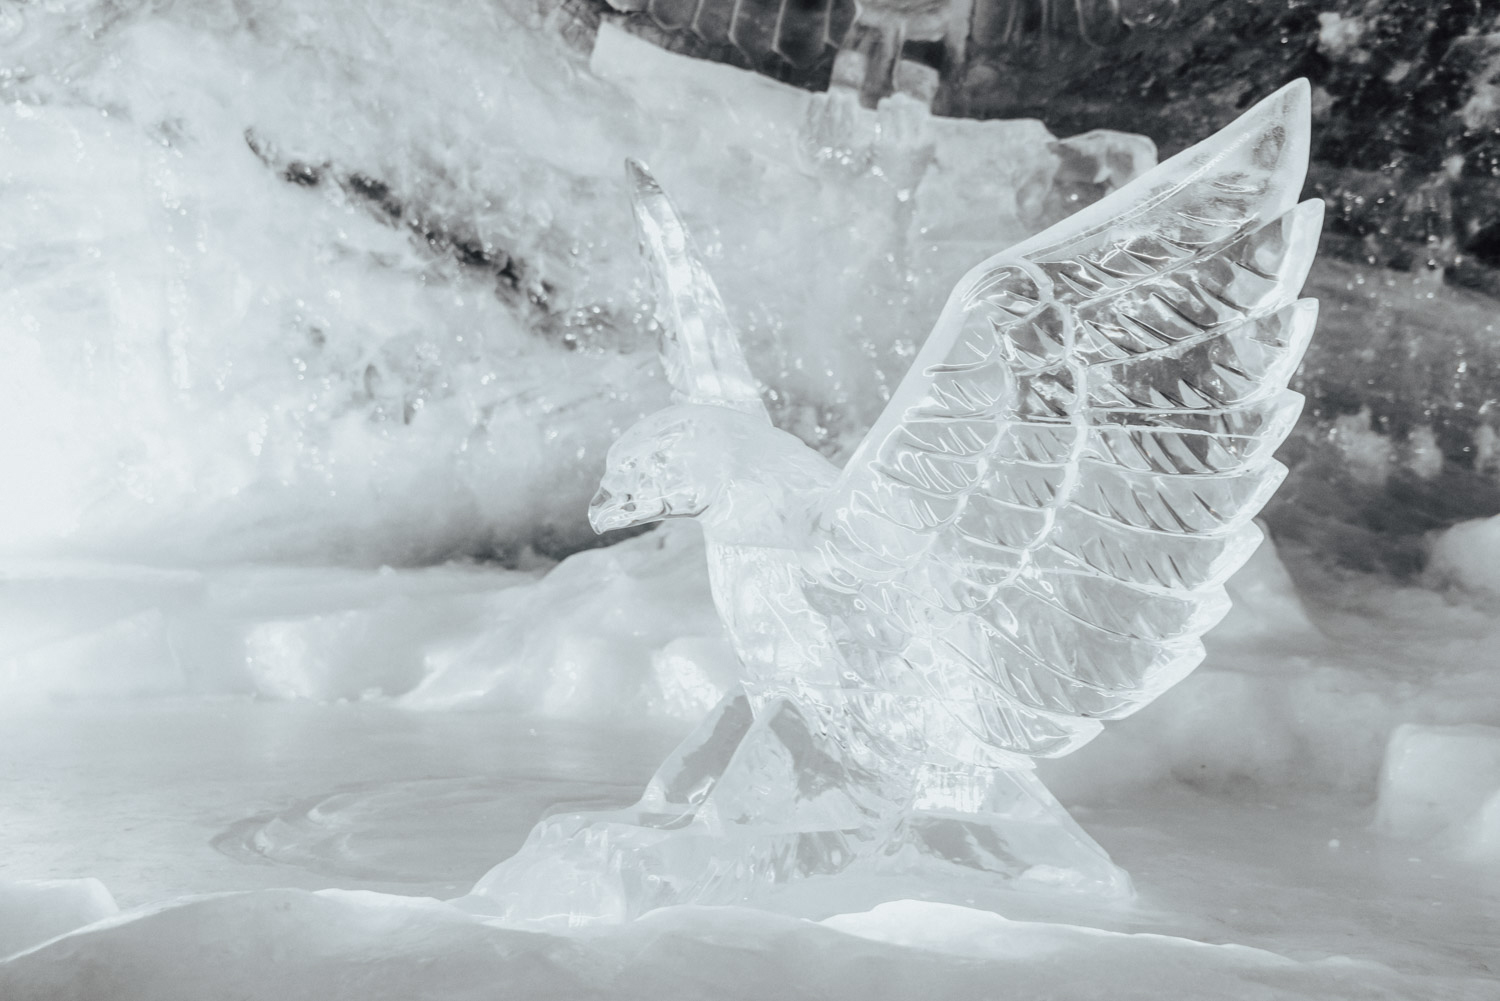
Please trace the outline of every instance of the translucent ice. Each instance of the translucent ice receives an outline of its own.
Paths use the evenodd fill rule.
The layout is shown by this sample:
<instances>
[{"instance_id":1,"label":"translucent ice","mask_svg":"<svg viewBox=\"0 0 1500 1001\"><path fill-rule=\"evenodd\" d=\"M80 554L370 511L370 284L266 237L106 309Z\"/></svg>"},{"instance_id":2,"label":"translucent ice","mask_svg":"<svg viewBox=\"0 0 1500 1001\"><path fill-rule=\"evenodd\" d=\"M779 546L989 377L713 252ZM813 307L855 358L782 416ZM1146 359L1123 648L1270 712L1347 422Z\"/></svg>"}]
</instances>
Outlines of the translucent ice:
<instances>
[{"instance_id":1,"label":"translucent ice","mask_svg":"<svg viewBox=\"0 0 1500 1001\"><path fill-rule=\"evenodd\" d=\"M719 296L673 208L649 174L632 165L641 244L657 278L664 361L675 404L630 428L615 445L589 517L599 531L692 517L703 528L713 595L741 665L740 685L664 765L635 809L546 820L518 856L493 871L475 890L509 915L581 920L630 916L668 903L740 901L789 881L859 868L956 867L1012 881L1120 894L1130 883L1032 775L1030 758L1062 756L1157 697L1202 660L1200 637L1228 608L1223 583L1254 551L1261 534L1251 521L1285 472L1270 456L1296 422L1302 398L1285 387L1312 334L1316 303L1296 300L1318 242L1322 203L1297 203L1308 151L1308 86L1301 81L1264 100L1229 127L1076 216L974 268L959 284L887 408L842 471L767 419Z\"/></svg>"}]
</instances>

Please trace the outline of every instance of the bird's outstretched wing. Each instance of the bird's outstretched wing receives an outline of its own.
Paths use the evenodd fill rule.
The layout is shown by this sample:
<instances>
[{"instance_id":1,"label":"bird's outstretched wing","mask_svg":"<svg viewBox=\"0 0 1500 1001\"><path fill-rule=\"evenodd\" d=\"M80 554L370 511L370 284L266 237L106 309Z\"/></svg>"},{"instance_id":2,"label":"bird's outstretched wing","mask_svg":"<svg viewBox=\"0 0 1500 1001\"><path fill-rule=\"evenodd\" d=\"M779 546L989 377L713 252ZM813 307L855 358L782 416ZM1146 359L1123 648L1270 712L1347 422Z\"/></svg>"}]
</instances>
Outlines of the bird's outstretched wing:
<instances>
[{"instance_id":1,"label":"bird's outstretched wing","mask_svg":"<svg viewBox=\"0 0 1500 1001\"><path fill-rule=\"evenodd\" d=\"M645 167L635 160L627 160L626 167L642 254L650 269L657 300L660 356L673 390L674 402L718 405L766 416L764 405L722 300L674 206Z\"/></svg>"},{"instance_id":2,"label":"bird's outstretched wing","mask_svg":"<svg viewBox=\"0 0 1500 1001\"><path fill-rule=\"evenodd\" d=\"M823 510L816 572L828 583L845 652L862 643L867 664L897 662L966 734L991 747L1034 755L1063 754L1094 734L1100 718L1122 717L1149 701L1201 661L1200 635L1228 609L1222 583L1251 554L1261 536L1251 521L1286 472L1271 455L1295 423L1302 398L1285 387L1314 329L1316 302L1296 299L1317 245L1322 203L1297 203L1308 151L1308 86L1299 80L1259 104L1223 131L1057 226L981 264L962 280L885 412L849 462Z\"/></svg>"}]
</instances>

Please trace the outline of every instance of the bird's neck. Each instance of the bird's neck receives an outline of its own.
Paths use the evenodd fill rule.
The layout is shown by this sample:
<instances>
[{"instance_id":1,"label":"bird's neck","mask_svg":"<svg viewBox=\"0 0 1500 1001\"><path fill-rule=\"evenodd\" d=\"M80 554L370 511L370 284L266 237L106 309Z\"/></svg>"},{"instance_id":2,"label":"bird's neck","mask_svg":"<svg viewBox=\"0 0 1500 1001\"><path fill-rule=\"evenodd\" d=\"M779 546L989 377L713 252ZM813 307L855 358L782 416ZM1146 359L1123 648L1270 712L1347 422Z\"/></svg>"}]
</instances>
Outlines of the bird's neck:
<instances>
[{"instance_id":1,"label":"bird's neck","mask_svg":"<svg viewBox=\"0 0 1500 1001\"><path fill-rule=\"evenodd\" d=\"M815 450L788 433L768 426L758 429L755 437L733 443L728 451L717 496L700 520L709 538L721 544L778 549L803 549L810 537L815 514L840 471Z\"/></svg>"},{"instance_id":2,"label":"bird's neck","mask_svg":"<svg viewBox=\"0 0 1500 1001\"><path fill-rule=\"evenodd\" d=\"M719 499L700 520L707 538L717 544L754 548L801 549L810 535L814 498L776 485L740 480L729 483Z\"/></svg>"}]
</instances>

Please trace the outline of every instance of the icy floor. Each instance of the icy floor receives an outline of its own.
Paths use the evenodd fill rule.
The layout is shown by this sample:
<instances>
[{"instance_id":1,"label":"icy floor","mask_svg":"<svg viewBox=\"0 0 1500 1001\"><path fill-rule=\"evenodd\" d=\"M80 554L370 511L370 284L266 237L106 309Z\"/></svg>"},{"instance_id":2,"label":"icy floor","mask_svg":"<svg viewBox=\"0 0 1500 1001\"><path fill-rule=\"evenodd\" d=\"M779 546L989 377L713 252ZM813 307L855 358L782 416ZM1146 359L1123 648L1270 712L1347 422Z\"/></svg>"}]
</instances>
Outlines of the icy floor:
<instances>
[{"instance_id":1,"label":"icy floor","mask_svg":"<svg viewBox=\"0 0 1500 1001\"><path fill-rule=\"evenodd\" d=\"M651 981L674 986L682 996L769 997L797 982L813 997L897 996L916 971L934 971L933 996L961 997L984 981L996 997L1028 997L1021 984L1045 985L1060 997L1146 997L1152 988L1205 991L1166 996L1491 998L1499 982L1500 881L1490 872L1381 838L1370 830L1370 810L1336 800L1278 803L1161 788L1119 803L1075 807L1079 817L1136 879L1140 897L1133 906L1104 908L1025 896L982 901L1023 925L1014 927L982 910L912 903L877 906L893 887L843 888L838 898L857 913L832 918L815 887L782 900L783 918L734 911L660 914L635 927L540 945L533 936L480 927L457 912L377 897L304 897L270 888L368 890L407 895L454 896L520 843L538 813L560 805L630 801L669 741L673 730L566 724L490 712L423 714L383 705L278 704L235 699L66 707L7 720L0 741L0 854L4 878L98 877L125 908L178 901L167 911L143 907L130 922L99 927L0 965L7 997L187 997L193 984L267 997L328 997L306 968L342 968L346 982L372 976L367 960L378 953L431 997L470 996L443 964L474 962L475 936L495 939L482 953L500 996L570 996L582 983L609 996L644 996ZM849 971L871 959L904 975L872 994L803 974L760 947L789 943ZM242 982L233 962L212 969L202 951L237 954L271 949L279 970ZM622 950L630 955L640 982L590 981ZM704 972L693 955L726 953L757 981L740 983L733 964ZM895 942L877 947L786 920L791 916L823 920L825 928ZM298 949L296 938L325 919L344 926L335 936L318 931ZM183 895L258 890L260 895L182 902ZM539 953L553 956L556 968L534 970ZM588 961L557 959L556 951L579 950ZM1107 932L1163 936L1122 939ZM1084 964L1063 974L1059 962Z\"/></svg>"},{"instance_id":2,"label":"icy floor","mask_svg":"<svg viewBox=\"0 0 1500 1001\"><path fill-rule=\"evenodd\" d=\"M1211 638L1209 662L1175 691L1044 774L1081 821L1137 881L1133 904L879 881L802 884L768 901L768 911L674 909L627 926L559 934L498 927L447 903L518 846L537 817L554 809L629 803L666 750L725 683L692 532L675 528L572 558L544 575L462 566L396 572L228 570L145 579L140 570L12 565L0 593L8 608L33 607L67 581L87 596L94 641L43 636L25 656L8 661L12 679L57 663L74 665L66 696L13 704L0 728L0 943L37 946L18 921L41 913L50 935L99 917L105 920L0 963L0 998L621 997L874 997L1493 998L1500 987L1500 868L1483 802L1500 788L1500 696L1492 682L1497 631L1482 572L1449 554L1438 562L1470 589L1443 591L1326 575L1291 557L1318 600L1303 604L1270 548L1234 580L1236 611ZM371 623L399 622L408 669L383 671L393 690L361 699L284 700L337 677L370 643ZM176 695L80 697L111 657L125 674L180 679ZM267 666L150 669L150 654L270 658L276 683L258 699L231 691L265 682ZM27 912L24 895L47 880L97 879L119 905L80 902L86 884L51 883L60 903ZM1473 557L1493 542L1494 526L1470 525L1437 546ZM123 646L116 620L158 623Z\"/></svg>"},{"instance_id":3,"label":"icy floor","mask_svg":"<svg viewBox=\"0 0 1500 1001\"><path fill-rule=\"evenodd\" d=\"M1492 999L1500 988L1500 692L1494 683L1500 640L1491 549L1500 544L1500 525L1475 522L1436 540L1433 576L1420 587L1327 573L1304 554L1285 554L1305 594L1268 546L1231 583L1236 609L1210 637L1206 664L1151 707L1042 771L1050 785L1137 882L1129 906L960 884L910 885L894 878L808 882L769 898L764 911L671 909L627 926L559 932L503 927L453 904L548 811L629 803L669 746L724 690L732 673L707 596L701 543L691 526L675 525L532 572L464 564L405 570L226 568L189 571L37 561L0 564L0 610L12 624L0 674L9 697L0 728L0 954L0 998L50 998L779 997Z\"/></svg>"},{"instance_id":4,"label":"icy floor","mask_svg":"<svg viewBox=\"0 0 1500 1001\"><path fill-rule=\"evenodd\" d=\"M0 821L0 852L7 874L37 878L98 877L125 907L196 893L277 887L366 889L444 897L460 896L496 860L514 852L539 814L560 804L631 801L672 741L656 732L521 718L492 712L421 714L376 704L319 705L219 699L67 707L6 719L0 759L6 815Z\"/></svg>"}]
</instances>

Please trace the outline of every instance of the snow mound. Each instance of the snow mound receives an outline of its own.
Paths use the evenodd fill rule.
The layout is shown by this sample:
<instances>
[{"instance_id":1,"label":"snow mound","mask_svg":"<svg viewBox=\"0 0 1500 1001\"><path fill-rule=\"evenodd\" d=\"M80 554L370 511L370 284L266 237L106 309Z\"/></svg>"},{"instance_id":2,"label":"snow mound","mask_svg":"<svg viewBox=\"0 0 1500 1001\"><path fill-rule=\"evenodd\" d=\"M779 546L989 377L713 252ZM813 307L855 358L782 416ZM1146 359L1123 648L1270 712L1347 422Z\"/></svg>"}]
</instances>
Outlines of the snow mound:
<instances>
[{"instance_id":1,"label":"snow mound","mask_svg":"<svg viewBox=\"0 0 1500 1001\"><path fill-rule=\"evenodd\" d=\"M0 959L116 914L118 909L112 896L99 879L84 879L19 881L0 879Z\"/></svg>"},{"instance_id":2,"label":"snow mound","mask_svg":"<svg viewBox=\"0 0 1500 1001\"><path fill-rule=\"evenodd\" d=\"M424 568L364 570L348 568L242 567L186 571L94 562L4 561L0 565L0 708L10 711L61 700L125 698L172 695L253 693L271 699L325 701L401 695L421 681L425 652L488 627L501 592L535 578L531 573L460 563Z\"/></svg>"},{"instance_id":3,"label":"snow mound","mask_svg":"<svg viewBox=\"0 0 1500 1001\"><path fill-rule=\"evenodd\" d=\"M1350 999L1483 996L1484 983L1459 976L1412 978L1375 963L1335 958L1306 963L1241 946L1205 944L1168 936L1120 935L1074 926L1014 922L975 911L907 903L815 924L777 915L725 909L670 908L609 932L564 936L497 927L437 901L364 892L272 890L210 897L138 912L45 945L0 966L0 993L7 997L171 1001L226 997L283 1001L405 1001L417 997L441 1001L515 996L537 1001L591 997L729 1001L791 996L839 1001L845 999L990 997L1001 984L1006 996L1069 999L1201 998ZM927 948L942 934L941 950Z\"/></svg>"},{"instance_id":4,"label":"snow mound","mask_svg":"<svg viewBox=\"0 0 1500 1001\"><path fill-rule=\"evenodd\" d=\"M541 579L498 595L482 625L425 654L423 679L401 702L423 710L484 704L559 718L670 717L693 722L705 715L736 681L738 666L709 595L703 538L696 526L678 521L611 547L573 554Z\"/></svg>"},{"instance_id":5,"label":"snow mound","mask_svg":"<svg viewBox=\"0 0 1500 1001\"><path fill-rule=\"evenodd\" d=\"M1500 727L1474 724L1443 726L1404 725L1391 735L1382 774L1376 826L1382 832L1401 839L1434 843L1466 858L1500 864Z\"/></svg>"},{"instance_id":6,"label":"snow mound","mask_svg":"<svg viewBox=\"0 0 1500 1001\"><path fill-rule=\"evenodd\" d=\"M1433 542L1428 575L1438 583L1451 583L1489 598L1500 598L1500 516L1462 522L1438 534Z\"/></svg>"}]
</instances>

